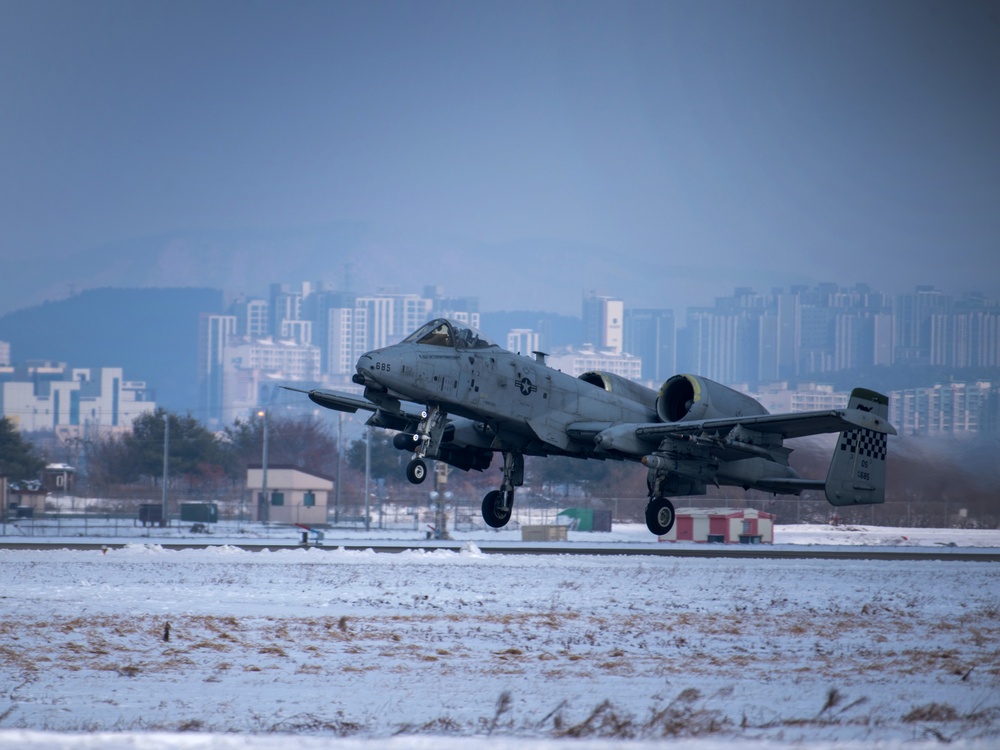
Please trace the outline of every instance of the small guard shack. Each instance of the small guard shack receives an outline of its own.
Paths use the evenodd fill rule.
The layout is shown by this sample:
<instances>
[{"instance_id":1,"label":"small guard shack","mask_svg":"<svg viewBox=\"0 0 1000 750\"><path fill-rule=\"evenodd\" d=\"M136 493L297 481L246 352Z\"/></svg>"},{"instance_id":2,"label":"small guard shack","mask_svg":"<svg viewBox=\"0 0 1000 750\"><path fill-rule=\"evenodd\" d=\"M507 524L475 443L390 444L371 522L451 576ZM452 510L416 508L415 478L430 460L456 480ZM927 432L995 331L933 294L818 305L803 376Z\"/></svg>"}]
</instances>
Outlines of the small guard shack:
<instances>
[{"instance_id":1,"label":"small guard shack","mask_svg":"<svg viewBox=\"0 0 1000 750\"><path fill-rule=\"evenodd\" d=\"M703 543L748 544L773 544L774 514L752 509L734 509L730 508L708 509L694 508L677 510L674 527L666 534L659 537L660 541L690 541Z\"/></svg>"},{"instance_id":2,"label":"small guard shack","mask_svg":"<svg viewBox=\"0 0 1000 750\"><path fill-rule=\"evenodd\" d=\"M610 532L612 527L612 514L610 510L597 510L586 508L570 508L560 512L558 516L560 521L569 524L575 531Z\"/></svg>"},{"instance_id":3,"label":"small guard shack","mask_svg":"<svg viewBox=\"0 0 1000 750\"><path fill-rule=\"evenodd\" d=\"M263 475L262 466L248 466L247 487L252 497L253 520L287 524L320 525L326 524L330 495L333 489L334 479L307 472L292 466L269 466L267 474L267 498L263 493Z\"/></svg>"}]
</instances>

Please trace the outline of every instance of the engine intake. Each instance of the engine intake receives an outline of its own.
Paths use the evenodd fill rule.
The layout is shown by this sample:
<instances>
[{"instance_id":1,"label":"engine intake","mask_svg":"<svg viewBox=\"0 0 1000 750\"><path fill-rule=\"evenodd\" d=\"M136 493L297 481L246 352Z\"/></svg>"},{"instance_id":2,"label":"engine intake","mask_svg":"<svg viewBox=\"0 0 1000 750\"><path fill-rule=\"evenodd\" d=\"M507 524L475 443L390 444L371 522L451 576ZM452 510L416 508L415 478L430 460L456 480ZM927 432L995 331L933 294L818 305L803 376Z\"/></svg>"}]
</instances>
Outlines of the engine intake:
<instances>
[{"instance_id":1,"label":"engine intake","mask_svg":"<svg viewBox=\"0 0 1000 750\"><path fill-rule=\"evenodd\" d=\"M656 401L656 411L660 421L669 422L692 421L728 417L761 415L769 413L759 402L747 395L700 376L679 374L668 379L660 389Z\"/></svg>"}]
</instances>

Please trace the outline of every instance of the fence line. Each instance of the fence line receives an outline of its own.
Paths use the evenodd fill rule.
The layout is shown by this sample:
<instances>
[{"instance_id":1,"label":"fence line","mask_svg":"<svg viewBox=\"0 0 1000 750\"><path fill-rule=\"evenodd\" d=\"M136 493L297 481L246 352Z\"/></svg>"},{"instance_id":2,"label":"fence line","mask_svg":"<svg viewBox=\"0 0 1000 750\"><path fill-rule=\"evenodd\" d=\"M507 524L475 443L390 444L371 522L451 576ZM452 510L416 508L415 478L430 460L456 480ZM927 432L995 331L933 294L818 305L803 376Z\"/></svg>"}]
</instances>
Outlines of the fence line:
<instances>
[{"instance_id":1,"label":"fence line","mask_svg":"<svg viewBox=\"0 0 1000 750\"><path fill-rule=\"evenodd\" d=\"M219 524L205 524L180 520L175 507L165 527L138 521L138 502L134 510L118 512L41 512L30 518L16 518L10 510L0 521L0 537L205 538L207 533L260 537L283 537L296 533L293 514L287 523L254 523L246 503L219 503ZM961 501L894 501L878 505L835 507L822 500L807 500L791 498L724 498L700 496L673 498L675 508L750 508L775 514L777 524L845 524L892 527L962 528L1000 528L1000 507L986 512L970 512ZM613 523L642 522L641 511L646 498L618 497L562 498L559 503L530 496L517 499L508 529L516 529L523 525L549 525L559 523L559 512L573 506L612 510ZM368 527L374 530L408 531L423 534L433 531L436 520L435 509L428 504L411 505L374 501L368 507ZM446 505L447 529L466 532L487 529L480 512L480 499L460 496ZM309 523L331 529L359 530L366 528L364 505L355 501L328 509L326 523Z\"/></svg>"}]
</instances>

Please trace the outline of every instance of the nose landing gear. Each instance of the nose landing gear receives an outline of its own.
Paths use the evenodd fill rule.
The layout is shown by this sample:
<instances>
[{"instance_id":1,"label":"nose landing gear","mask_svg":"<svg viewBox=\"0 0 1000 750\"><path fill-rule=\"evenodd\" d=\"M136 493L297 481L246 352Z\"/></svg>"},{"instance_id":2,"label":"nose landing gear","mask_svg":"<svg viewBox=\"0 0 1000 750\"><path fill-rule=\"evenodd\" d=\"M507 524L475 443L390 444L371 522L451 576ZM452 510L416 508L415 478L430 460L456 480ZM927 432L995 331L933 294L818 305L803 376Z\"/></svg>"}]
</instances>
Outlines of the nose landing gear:
<instances>
[{"instance_id":1,"label":"nose landing gear","mask_svg":"<svg viewBox=\"0 0 1000 750\"><path fill-rule=\"evenodd\" d=\"M421 458L414 458L407 464L406 471L407 479L413 484L419 484L423 482L426 477L427 473L426 463Z\"/></svg>"},{"instance_id":2,"label":"nose landing gear","mask_svg":"<svg viewBox=\"0 0 1000 750\"><path fill-rule=\"evenodd\" d=\"M447 415L440 407L435 405L423 412L423 417L413 438L419 443L414 451L414 457L408 464L406 468L407 479L413 484L420 484L426 479L427 469L424 457L434 458L438 456L439 447L444 433Z\"/></svg>"}]
</instances>

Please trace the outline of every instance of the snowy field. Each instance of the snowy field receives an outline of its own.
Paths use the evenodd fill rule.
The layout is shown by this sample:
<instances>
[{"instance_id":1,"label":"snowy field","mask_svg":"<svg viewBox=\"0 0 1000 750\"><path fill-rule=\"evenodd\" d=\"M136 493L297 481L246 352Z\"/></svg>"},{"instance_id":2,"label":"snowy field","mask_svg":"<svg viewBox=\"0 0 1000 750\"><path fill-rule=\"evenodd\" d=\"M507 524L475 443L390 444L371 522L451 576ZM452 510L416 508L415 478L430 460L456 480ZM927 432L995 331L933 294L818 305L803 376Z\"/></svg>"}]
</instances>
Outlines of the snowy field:
<instances>
[{"instance_id":1,"label":"snowy field","mask_svg":"<svg viewBox=\"0 0 1000 750\"><path fill-rule=\"evenodd\" d=\"M0 544L74 542L119 545L129 542L171 544L252 544L297 545L302 531L299 527L277 524L255 524L226 521L211 525L211 533L191 533L192 523L174 523L166 528L137 526L132 519L104 522L99 518L88 521L77 518L70 521L22 521L0 524ZM1000 548L1000 529L927 529L849 525L779 525L775 525L775 545L801 545L935 547L946 546ZM324 545L330 547L390 541L421 543L427 540L429 527L413 525L408 527L376 528L366 532L362 527L327 529ZM592 545L599 548L625 544L642 546L659 544L658 540L641 524L616 523L611 532L594 533L568 530L569 543ZM519 528L491 529L484 527L471 530L450 530L450 537L457 542L471 541L481 545L518 543L522 539Z\"/></svg>"},{"instance_id":2,"label":"snowy field","mask_svg":"<svg viewBox=\"0 0 1000 750\"><path fill-rule=\"evenodd\" d=\"M674 748L909 747L941 744L983 750L1000 746L1000 564L983 562L724 559L557 555L485 555L468 539L461 551L377 553L326 548L253 553L229 547L173 551L142 543L105 552L0 550L0 748L273 748L293 746L307 748L541 748L669 747ZM780 544L854 544L1000 547L1000 532L779 527Z\"/></svg>"}]
</instances>

